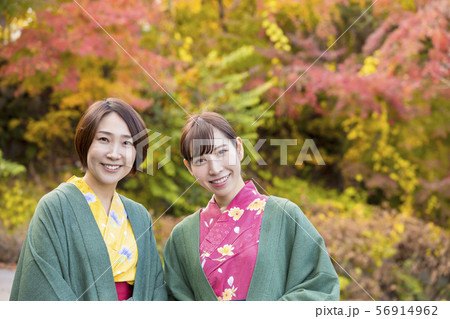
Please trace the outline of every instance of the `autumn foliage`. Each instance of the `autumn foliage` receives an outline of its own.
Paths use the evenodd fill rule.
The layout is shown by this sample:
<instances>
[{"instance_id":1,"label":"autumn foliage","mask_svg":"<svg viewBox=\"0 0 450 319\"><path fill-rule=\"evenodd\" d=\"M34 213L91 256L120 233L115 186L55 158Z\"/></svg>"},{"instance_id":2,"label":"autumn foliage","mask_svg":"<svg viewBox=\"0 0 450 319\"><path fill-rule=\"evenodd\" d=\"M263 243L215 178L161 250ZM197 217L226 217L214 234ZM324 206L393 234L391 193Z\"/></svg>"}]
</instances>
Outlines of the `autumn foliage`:
<instances>
[{"instance_id":1,"label":"autumn foliage","mask_svg":"<svg viewBox=\"0 0 450 319\"><path fill-rule=\"evenodd\" d=\"M43 0L0 5L0 171L0 243L18 243L11 234L25 228L39 197L72 175L82 175L73 148L73 132L82 112L94 101L111 96L123 98L139 111L150 130L152 151L142 173L119 184L122 193L144 204L156 218L164 214L171 215L155 226L160 250L177 218L189 214L207 202L208 196L197 184L185 191L194 181L184 167L178 149L179 137L187 112L216 110L231 121L239 135L255 146L260 138L268 140L255 150L248 145L246 150L252 160L243 167L246 179L254 178L268 193L288 198L299 204L323 235L340 276L342 299L391 300L449 299L450 134L450 2L446 0L379 0L375 2L362 0L221 0L213 1L191 0L152 1L148 0ZM295 164L305 139L313 139L326 165L320 165L314 160ZM287 165L281 165L280 149L270 144L270 139L290 139L298 142L287 147ZM0 256L0 261L14 261L18 254L9 252ZM172 159L164 165L159 165L168 155ZM266 165L256 163L260 155Z\"/></svg>"}]
</instances>

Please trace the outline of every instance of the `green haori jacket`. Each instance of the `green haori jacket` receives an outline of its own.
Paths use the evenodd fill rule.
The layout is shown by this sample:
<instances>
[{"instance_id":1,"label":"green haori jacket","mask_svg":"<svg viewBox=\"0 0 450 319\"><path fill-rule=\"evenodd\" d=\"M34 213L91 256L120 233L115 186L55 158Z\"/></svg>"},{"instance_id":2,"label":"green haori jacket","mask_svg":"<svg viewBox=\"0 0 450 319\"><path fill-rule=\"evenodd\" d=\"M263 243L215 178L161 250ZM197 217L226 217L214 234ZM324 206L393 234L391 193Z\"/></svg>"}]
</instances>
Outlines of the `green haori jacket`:
<instances>
[{"instance_id":1,"label":"green haori jacket","mask_svg":"<svg viewBox=\"0 0 450 319\"><path fill-rule=\"evenodd\" d=\"M117 301L118 299L110 261L106 246L93 215L85 198L75 185L68 183L62 183L59 187L46 195L39 202L29 228L20 256L9 300L104 300ZM137 242L138 252L138 259L133 296L128 300L167 300L167 294L163 276L161 261L157 252L156 243L152 230L151 216L143 206L122 196L120 197L124 205Z\"/></svg>"},{"instance_id":2,"label":"green haori jacket","mask_svg":"<svg viewBox=\"0 0 450 319\"><path fill-rule=\"evenodd\" d=\"M262 223L257 258L248 293L246 300L283 300L312 301L339 300L340 285L338 277L334 269L322 238L297 205L286 199L270 196L265 207ZM164 249L164 265L166 281L170 298L177 300L218 300L201 268L199 252L199 231L200 215L198 211L186 218L175 227L170 236Z\"/></svg>"}]
</instances>

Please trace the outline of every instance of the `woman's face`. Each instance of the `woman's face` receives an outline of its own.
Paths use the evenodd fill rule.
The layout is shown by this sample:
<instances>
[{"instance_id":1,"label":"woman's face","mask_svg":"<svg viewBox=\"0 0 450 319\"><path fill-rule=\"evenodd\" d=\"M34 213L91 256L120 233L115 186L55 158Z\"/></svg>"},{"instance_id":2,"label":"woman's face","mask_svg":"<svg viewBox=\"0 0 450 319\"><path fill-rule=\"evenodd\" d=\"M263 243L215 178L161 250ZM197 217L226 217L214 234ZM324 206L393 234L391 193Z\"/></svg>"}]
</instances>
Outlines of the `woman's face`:
<instances>
[{"instance_id":1,"label":"woman's face","mask_svg":"<svg viewBox=\"0 0 450 319\"><path fill-rule=\"evenodd\" d=\"M129 174L133 165L136 156L136 152L130 131L125 121L115 112L111 112L103 117L98 126L96 133L88 151L87 158L87 171L84 179L91 188L115 188L118 182L123 178Z\"/></svg>"},{"instance_id":2,"label":"woman's face","mask_svg":"<svg viewBox=\"0 0 450 319\"><path fill-rule=\"evenodd\" d=\"M240 162L243 157L243 150L241 138L237 138L237 146L219 130L214 128L213 153L192 158L190 165L186 165L190 172L198 181L202 187L214 194L215 199L219 206L227 206L242 188L245 185L241 176L241 166ZM194 145L197 143L194 140Z\"/></svg>"}]
</instances>

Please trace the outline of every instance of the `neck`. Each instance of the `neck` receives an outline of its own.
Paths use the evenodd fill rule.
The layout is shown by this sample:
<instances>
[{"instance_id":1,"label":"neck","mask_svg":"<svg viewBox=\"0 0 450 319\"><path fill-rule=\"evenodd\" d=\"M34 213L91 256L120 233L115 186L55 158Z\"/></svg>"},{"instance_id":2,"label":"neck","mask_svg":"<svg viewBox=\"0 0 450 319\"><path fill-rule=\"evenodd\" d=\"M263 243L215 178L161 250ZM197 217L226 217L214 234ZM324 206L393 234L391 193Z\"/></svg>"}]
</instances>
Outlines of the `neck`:
<instances>
[{"instance_id":1,"label":"neck","mask_svg":"<svg viewBox=\"0 0 450 319\"><path fill-rule=\"evenodd\" d=\"M83 178L83 179L92 190L99 199L101 202L107 215L109 215L109 212L112 199L115 191L116 185L107 185L99 184L96 179L91 176L90 174L86 173L86 174Z\"/></svg>"},{"instance_id":2,"label":"neck","mask_svg":"<svg viewBox=\"0 0 450 319\"><path fill-rule=\"evenodd\" d=\"M215 202L216 202L222 212L227 209L227 208L231 202L242 189L245 185L245 184L242 177L237 186L234 190L235 191L231 192L225 196L221 197L214 195Z\"/></svg>"}]
</instances>

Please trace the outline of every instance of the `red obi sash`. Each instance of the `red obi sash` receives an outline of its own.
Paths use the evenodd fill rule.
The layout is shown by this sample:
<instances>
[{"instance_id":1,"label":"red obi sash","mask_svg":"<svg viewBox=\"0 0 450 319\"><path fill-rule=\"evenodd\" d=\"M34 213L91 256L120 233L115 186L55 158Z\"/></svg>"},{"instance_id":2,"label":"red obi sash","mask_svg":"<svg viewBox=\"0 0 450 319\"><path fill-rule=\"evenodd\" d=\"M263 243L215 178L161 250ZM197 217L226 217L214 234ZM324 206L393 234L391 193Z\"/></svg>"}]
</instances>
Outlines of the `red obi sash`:
<instances>
[{"instance_id":1,"label":"red obi sash","mask_svg":"<svg viewBox=\"0 0 450 319\"><path fill-rule=\"evenodd\" d=\"M133 291L133 285L131 285L126 282L115 282L116 290L117 290L118 300L121 301L129 299L132 295Z\"/></svg>"}]
</instances>

